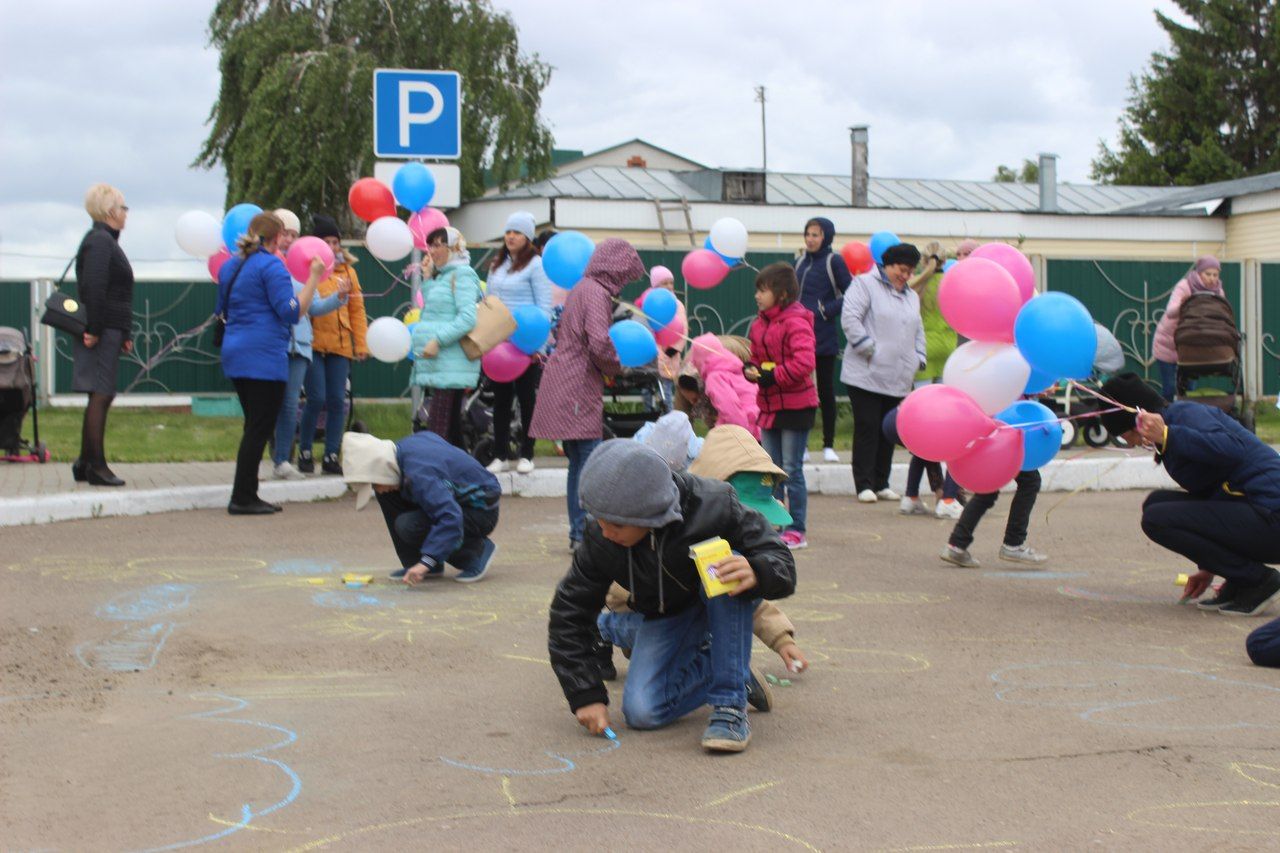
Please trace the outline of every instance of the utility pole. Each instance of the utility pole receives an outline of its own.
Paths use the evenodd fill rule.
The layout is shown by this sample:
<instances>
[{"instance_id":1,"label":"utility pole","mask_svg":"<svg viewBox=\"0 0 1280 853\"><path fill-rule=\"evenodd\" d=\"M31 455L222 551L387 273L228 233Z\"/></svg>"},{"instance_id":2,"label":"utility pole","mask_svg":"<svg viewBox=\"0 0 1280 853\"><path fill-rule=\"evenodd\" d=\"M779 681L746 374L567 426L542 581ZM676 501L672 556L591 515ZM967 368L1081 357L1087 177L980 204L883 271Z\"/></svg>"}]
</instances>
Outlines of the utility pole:
<instances>
[{"instance_id":1,"label":"utility pole","mask_svg":"<svg viewBox=\"0 0 1280 853\"><path fill-rule=\"evenodd\" d=\"M762 85L755 87L756 100L761 106L762 148L762 171L767 174L767 143L766 118L766 88Z\"/></svg>"}]
</instances>

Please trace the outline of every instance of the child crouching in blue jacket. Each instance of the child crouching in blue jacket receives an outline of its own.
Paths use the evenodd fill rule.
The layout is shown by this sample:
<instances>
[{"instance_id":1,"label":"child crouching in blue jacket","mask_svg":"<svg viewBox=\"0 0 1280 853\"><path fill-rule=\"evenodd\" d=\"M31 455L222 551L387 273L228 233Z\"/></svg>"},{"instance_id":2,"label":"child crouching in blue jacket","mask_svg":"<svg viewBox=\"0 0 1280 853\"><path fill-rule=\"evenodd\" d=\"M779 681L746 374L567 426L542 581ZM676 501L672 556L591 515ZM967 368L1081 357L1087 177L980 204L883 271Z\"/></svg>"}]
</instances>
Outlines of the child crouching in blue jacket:
<instances>
[{"instance_id":1,"label":"child crouching in blue jacket","mask_svg":"<svg viewBox=\"0 0 1280 853\"><path fill-rule=\"evenodd\" d=\"M376 495L402 568L390 574L412 586L430 576L442 576L446 562L461 570L455 581L478 582L485 575L498 547L489 537L498 523L501 488L496 478L469 455L453 446L435 433L423 431L394 442L363 433L347 432L343 438L344 481L357 491L356 510L360 510Z\"/></svg>"}]
</instances>

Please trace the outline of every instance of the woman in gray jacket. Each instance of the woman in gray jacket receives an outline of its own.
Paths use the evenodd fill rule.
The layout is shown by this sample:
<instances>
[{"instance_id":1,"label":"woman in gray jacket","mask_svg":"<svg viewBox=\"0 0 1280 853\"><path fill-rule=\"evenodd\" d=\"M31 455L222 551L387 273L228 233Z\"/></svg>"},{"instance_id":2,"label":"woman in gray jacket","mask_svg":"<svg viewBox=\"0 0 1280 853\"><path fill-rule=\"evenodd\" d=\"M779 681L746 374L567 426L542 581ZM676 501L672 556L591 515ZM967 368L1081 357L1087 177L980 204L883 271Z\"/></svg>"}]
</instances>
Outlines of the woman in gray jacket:
<instances>
[{"instance_id":1,"label":"woman in gray jacket","mask_svg":"<svg viewBox=\"0 0 1280 853\"><path fill-rule=\"evenodd\" d=\"M906 285L922 255L912 244L899 244L885 250L880 266L853 279L845 294L841 314L841 324L847 340L840 379L847 386L854 420L853 473L858 500L866 504L884 500L897 501L900 496L888 488L893 446L881 433L883 418L912 390L914 375L926 366L926 344L917 294Z\"/></svg>"}]
</instances>

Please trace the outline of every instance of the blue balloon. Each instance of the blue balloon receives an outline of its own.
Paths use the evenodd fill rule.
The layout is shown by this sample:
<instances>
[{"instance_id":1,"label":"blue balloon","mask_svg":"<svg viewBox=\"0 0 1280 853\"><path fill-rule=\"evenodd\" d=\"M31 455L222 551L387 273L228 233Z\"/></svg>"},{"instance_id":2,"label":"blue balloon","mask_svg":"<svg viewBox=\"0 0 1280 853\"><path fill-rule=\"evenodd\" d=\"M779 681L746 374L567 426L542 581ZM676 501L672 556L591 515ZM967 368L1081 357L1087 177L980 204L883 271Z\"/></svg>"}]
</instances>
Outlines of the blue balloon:
<instances>
[{"instance_id":1,"label":"blue balloon","mask_svg":"<svg viewBox=\"0 0 1280 853\"><path fill-rule=\"evenodd\" d=\"M942 269L944 273L948 271L958 263L957 259L952 258L944 262Z\"/></svg>"},{"instance_id":2,"label":"blue balloon","mask_svg":"<svg viewBox=\"0 0 1280 853\"><path fill-rule=\"evenodd\" d=\"M533 355L546 343L550 332L550 319L536 305L518 305L511 310L517 326L510 339L511 343L527 355Z\"/></svg>"},{"instance_id":3,"label":"blue balloon","mask_svg":"<svg viewBox=\"0 0 1280 853\"><path fill-rule=\"evenodd\" d=\"M648 319L648 324L653 331L659 331L674 319L678 311L678 302L674 294L664 289L655 288L646 295L643 302L642 310Z\"/></svg>"},{"instance_id":4,"label":"blue balloon","mask_svg":"<svg viewBox=\"0 0 1280 853\"><path fill-rule=\"evenodd\" d=\"M1097 347L1097 332L1092 318L1087 308L1076 298L1062 292L1049 292L1031 299L1022 307L1017 316L1014 329L1015 341L1024 358L1034 371L1057 378L1086 379L1091 375Z\"/></svg>"},{"instance_id":5,"label":"blue balloon","mask_svg":"<svg viewBox=\"0 0 1280 853\"><path fill-rule=\"evenodd\" d=\"M881 231L872 235L869 241L868 245L876 264L882 264L882 257L885 250L890 247L902 243L896 234L888 231Z\"/></svg>"},{"instance_id":6,"label":"blue balloon","mask_svg":"<svg viewBox=\"0 0 1280 853\"><path fill-rule=\"evenodd\" d=\"M1024 395L1032 395L1041 393L1054 385L1058 381L1056 377L1042 373L1033 368L1023 392Z\"/></svg>"},{"instance_id":7,"label":"blue balloon","mask_svg":"<svg viewBox=\"0 0 1280 853\"><path fill-rule=\"evenodd\" d=\"M624 320L611 325L609 335L615 346L620 364L625 367L639 367L649 364L657 358L658 348L652 331L642 324L633 320Z\"/></svg>"},{"instance_id":8,"label":"blue balloon","mask_svg":"<svg viewBox=\"0 0 1280 853\"><path fill-rule=\"evenodd\" d=\"M253 217L263 212L259 206L248 203L242 203L234 206L225 214L222 226L222 235L224 243L230 253L235 254L238 250L237 241L247 233L251 221Z\"/></svg>"},{"instance_id":9,"label":"blue balloon","mask_svg":"<svg viewBox=\"0 0 1280 853\"><path fill-rule=\"evenodd\" d=\"M715 253L731 268L735 267L741 263L742 258L737 258L725 255L716 250L712 244L710 235L704 240L704 248Z\"/></svg>"},{"instance_id":10,"label":"blue balloon","mask_svg":"<svg viewBox=\"0 0 1280 853\"><path fill-rule=\"evenodd\" d=\"M1054 458L1061 446L1063 430L1056 414L1046 406L1035 401L1023 400L1015 403L995 416L997 420L1018 427L1024 434L1024 458L1020 470L1027 471L1038 469Z\"/></svg>"},{"instance_id":11,"label":"blue balloon","mask_svg":"<svg viewBox=\"0 0 1280 853\"><path fill-rule=\"evenodd\" d=\"M396 173L393 179L392 190L399 204L412 212L417 212L428 206L434 196L436 185L434 175L427 166L418 162L409 162L402 166Z\"/></svg>"},{"instance_id":12,"label":"blue balloon","mask_svg":"<svg viewBox=\"0 0 1280 853\"><path fill-rule=\"evenodd\" d=\"M542 256L543 270L553 283L565 289L571 289L582 278L595 247L590 238L580 232L574 231L564 231L557 234L550 239L544 248Z\"/></svg>"}]
</instances>

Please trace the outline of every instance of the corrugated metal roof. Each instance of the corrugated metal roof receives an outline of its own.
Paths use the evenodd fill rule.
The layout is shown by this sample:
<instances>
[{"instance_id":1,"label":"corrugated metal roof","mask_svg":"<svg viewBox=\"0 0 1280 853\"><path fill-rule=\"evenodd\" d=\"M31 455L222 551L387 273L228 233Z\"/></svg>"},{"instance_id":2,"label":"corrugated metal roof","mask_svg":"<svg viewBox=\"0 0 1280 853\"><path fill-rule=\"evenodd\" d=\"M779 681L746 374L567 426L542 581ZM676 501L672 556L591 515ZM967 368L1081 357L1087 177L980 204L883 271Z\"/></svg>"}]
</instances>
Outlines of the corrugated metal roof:
<instances>
[{"instance_id":1,"label":"corrugated metal roof","mask_svg":"<svg viewBox=\"0 0 1280 853\"><path fill-rule=\"evenodd\" d=\"M1280 189L1280 171L1245 178L1218 182L1191 187L1171 188L1166 195L1155 200L1149 199L1138 202L1133 202L1119 208L1116 212L1133 213L1161 212L1199 203Z\"/></svg>"},{"instance_id":2,"label":"corrugated metal roof","mask_svg":"<svg viewBox=\"0 0 1280 853\"><path fill-rule=\"evenodd\" d=\"M873 178L869 181L868 206L874 208L943 211L1003 212L1036 212L1039 204L1038 185L981 181ZM545 197L675 201L682 197L692 201L721 201L705 194L684 178L701 173L633 167L598 166L513 188L490 198L516 198ZM1179 205L1173 200L1189 191L1179 188L1075 184L1058 184L1058 203L1060 212L1071 214L1165 212ZM850 176L771 172L766 176L768 199L774 205L849 207L851 195ZM1226 195L1219 190L1213 196Z\"/></svg>"}]
</instances>

